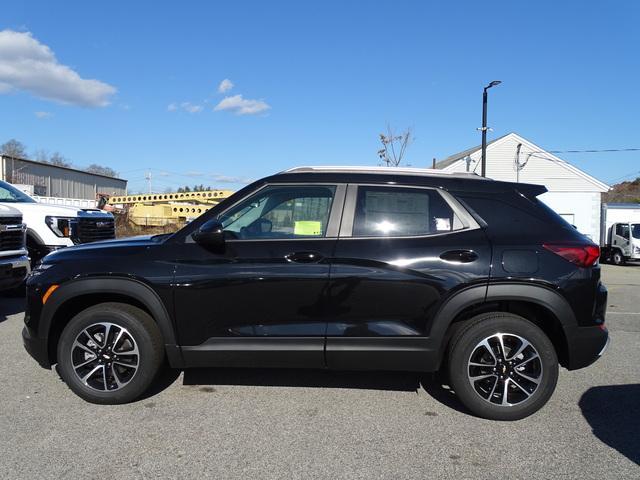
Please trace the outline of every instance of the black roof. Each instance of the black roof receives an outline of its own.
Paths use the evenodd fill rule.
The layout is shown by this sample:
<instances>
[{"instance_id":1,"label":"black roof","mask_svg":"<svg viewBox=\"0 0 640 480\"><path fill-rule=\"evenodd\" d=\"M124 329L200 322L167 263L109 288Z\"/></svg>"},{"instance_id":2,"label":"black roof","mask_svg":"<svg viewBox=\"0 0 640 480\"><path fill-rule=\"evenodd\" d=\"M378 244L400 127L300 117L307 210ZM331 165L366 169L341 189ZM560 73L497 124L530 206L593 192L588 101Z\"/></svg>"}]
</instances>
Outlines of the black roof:
<instances>
[{"instance_id":1,"label":"black roof","mask_svg":"<svg viewBox=\"0 0 640 480\"><path fill-rule=\"evenodd\" d=\"M463 173L452 174L424 169L412 169L417 171L415 172L399 169L354 169L347 167L336 167L332 171L331 167L316 167L321 169L313 169L314 167L303 167L282 172L257 181L248 187L255 188L257 184L272 183L289 183L293 182L308 183L356 183L385 184L434 187L454 191L463 191L487 193L494 193L512 190L516 190L527 194L538 195L547 191L545 186L528 184L497 181L479 176L475 174Z\"/></svg>"}]
</instances>

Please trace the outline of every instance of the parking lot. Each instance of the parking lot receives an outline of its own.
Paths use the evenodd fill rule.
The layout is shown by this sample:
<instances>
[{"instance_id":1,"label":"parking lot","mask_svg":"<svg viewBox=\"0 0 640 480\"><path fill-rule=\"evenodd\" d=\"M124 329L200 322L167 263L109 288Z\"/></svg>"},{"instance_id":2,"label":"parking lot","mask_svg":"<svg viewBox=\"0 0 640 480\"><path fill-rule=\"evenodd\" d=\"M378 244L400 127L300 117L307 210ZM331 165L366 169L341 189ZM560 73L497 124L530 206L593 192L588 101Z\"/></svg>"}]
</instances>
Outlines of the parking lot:
<instances>
[{"instance_id":1,"label":"parking lot","mask_svg":"<svg viewBox=\"0 0 640 480\"><path fill-rule=\"evenodd\" d=\"M608 324L612 342L606 355L592 367L574 372L561 371L557 391L543 411L520 422L502 423L482 420L467 414L453 396L431 379L412 374L271 370L201 370L185 372L167 371L148 397L125 406L99 406L86 403L74 395L53 371L42 370L23 350L20 334L24 306L20 299L0 298L0 478L151 478L155 477L188 478L204 476L219 478L524 478L640 478L640 266L603 266L603 278L609 290Z\"/></svg>"}]
</instances>

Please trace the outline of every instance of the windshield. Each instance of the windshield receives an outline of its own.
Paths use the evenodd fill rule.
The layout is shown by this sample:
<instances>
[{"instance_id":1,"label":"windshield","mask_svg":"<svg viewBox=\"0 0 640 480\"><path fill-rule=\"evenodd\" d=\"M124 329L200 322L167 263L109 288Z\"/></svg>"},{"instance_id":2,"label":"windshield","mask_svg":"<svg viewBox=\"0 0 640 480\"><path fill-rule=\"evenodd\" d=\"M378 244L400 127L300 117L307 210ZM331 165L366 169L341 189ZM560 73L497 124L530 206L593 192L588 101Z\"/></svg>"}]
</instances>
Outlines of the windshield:
<instances>
[{"instance_id":1,"label":"windshield","mask_svg":"<svg viewBox=\"0 0 640 480\"><path fill-rule=\"evenodd\" d=\"M35 200L26 194L6 182L0 181L0 202L13 203L35 203Z\"/></svg>"},{"instance_id":2,"label":"windshield","mask_svg":"<svg viewBox=\"0 0 640 480\"><path fill-rule=\"evenodd\" d=\"M638 239L640 239L640 224L633 224L631 225L632 229L631 228L633 238Z\"/></svg>"}]
</instances>

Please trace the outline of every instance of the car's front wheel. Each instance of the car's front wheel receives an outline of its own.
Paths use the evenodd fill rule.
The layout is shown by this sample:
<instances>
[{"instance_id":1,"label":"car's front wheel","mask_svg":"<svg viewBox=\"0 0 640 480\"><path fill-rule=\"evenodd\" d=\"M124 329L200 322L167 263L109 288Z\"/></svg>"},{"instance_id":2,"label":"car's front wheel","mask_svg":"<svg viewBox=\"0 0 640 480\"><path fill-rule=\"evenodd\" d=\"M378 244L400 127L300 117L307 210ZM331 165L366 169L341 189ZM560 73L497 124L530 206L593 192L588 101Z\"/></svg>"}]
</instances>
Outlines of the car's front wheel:
<instances>
[{"instance_id":1,"label":"car's front wheel","mask_svg":"<svg viewBox=\"0 0 640 480\"><path fill-rule=\"evenodd\" d=\"M543 331L533 323L517 315L500 312L477 315L456 333L451 343L448 360L450 383L461 402L473 413L483 418L499 420L517 420L529 416L544 406L554 391L558 376L558 360L553 344Z\"/></svg>"},{"instance_id":2,"label":"car's front wheel","mask_svg":"<svg viewBox=\"0 0 640 480\"><path fill-rule=\"evenodd\" d=\"M118 303L104 303L90 307L77 314L63 330L57 348L58 368L60 375L72 391L89 402L103 404L120 404L135 400L150 386L159 371L164 355L162 337L157 325L145 311L130 305Z\"/></svg>"}]
</instances>

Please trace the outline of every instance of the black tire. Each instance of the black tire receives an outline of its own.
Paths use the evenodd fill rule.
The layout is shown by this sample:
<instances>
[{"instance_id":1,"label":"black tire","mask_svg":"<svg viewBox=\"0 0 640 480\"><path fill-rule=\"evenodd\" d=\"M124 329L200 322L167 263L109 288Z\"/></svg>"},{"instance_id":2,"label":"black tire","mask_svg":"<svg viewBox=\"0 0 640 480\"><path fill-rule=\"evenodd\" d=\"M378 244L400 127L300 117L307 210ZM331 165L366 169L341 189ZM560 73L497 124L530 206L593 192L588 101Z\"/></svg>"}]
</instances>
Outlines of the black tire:
<instances>
[{"instance_id":1,"label":"black tire","mask_svg":"<svg viewBox=\"0 0 640 480\"><path fill-rule=\"evenodd\" d=\"M534 413L544 406L554 392L558 376L558 361L555 349L551 341L541 329L526 319L515 314L500 312L493 312L476 316L457 332L451 340L448 358L448 369L451 386L462 403L474 414L483 418L495 420L519 420ZM525 344L522 339L531 344L519 355L509 356ZM500 341L505 344L505 355L500 357ZM491 352L481 344L486 338L492 348ZM539 384L529 381L526 377L538 379ZM507 404L502 404L505 390ZM504 337L496 337L500 333ZM468 365L473 361L474 365Z\"/></svg>"},{"instance_id":2,"label":"black tire","mask_svg":"<svg viewBox=\"0 0 640 480\"><path fill-rule=\"evenodd\" d=\"M618 250L616 250L612 255L611 260L612 258L612 263L615 265L621 266L625 264L625 259L622 253Z\"/></svg>"},{"instance_id":3,"label":"black tire","mask_svg":"<svg viewBox=\"0 0 640 480\"><path fill-rule=\"evenodd\" d=\"M144 393L156 378L164 359L164 350L161 332L151 317L144 311L131 305L118 303L103 303L88 308L77 314L63 330L57 348L58 370L62 378L72 391L85 400L96 404L120 404L134 401ZM76 340L91 346L92 340L96 348L91 347L96 358L86 367L77 367L87 358L91 359L92 355L87 348L81 348L73 345ZM105 373L101 380L102 369L98 371L84 383L80 375L84 375L86 370L101 365ZM114 341L120 331L124 332L110 349L109 340ZM105 332L107 337L103 351L99 343L104 337ZM123 366L127 364L135 364L136 368ZM78 354L85 356L76 361ZM86 332L92 332L93 338Z\"/></svg>"}]
</instances>

